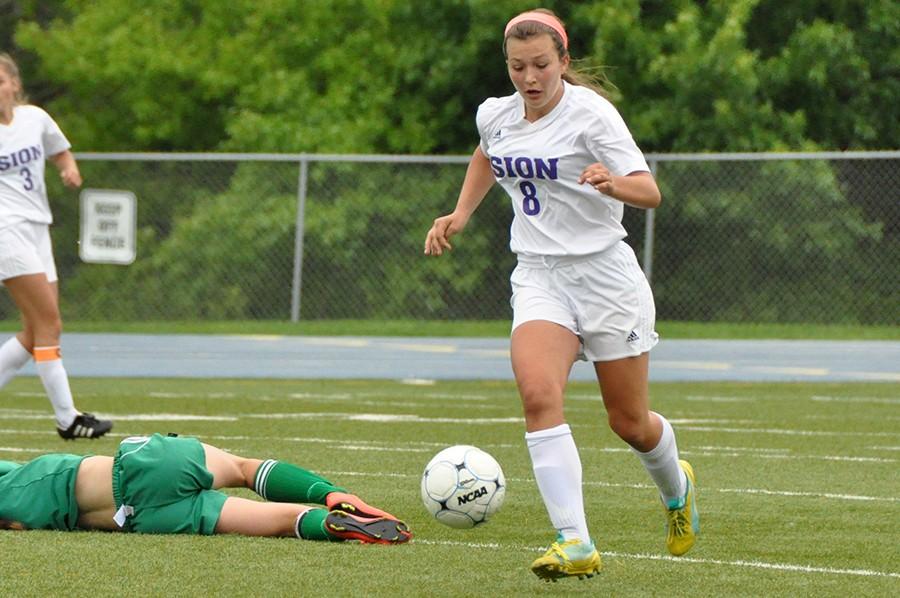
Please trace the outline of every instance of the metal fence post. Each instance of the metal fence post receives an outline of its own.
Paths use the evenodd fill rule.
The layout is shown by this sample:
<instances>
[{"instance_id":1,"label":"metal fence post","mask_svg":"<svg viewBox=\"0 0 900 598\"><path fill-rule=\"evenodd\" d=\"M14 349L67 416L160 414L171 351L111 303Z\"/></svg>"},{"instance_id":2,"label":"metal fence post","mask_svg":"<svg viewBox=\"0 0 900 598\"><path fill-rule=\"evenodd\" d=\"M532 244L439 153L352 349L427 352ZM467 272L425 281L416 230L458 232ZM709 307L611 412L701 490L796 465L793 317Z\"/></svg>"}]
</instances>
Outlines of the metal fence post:
<instances>
[{"instance_id":1,"label":"metal fence post","mask_svg":"<svg viewBox=\"0 0 900 598\"><path fill-rule=\"evenodd\" d=\"M655 209L646 210L644 247L643 256L643 270L646 278L650 283L652 275L652 269L655 222ZM656 178L658 167L658 161L650 159L649 164L652 175Z\"/></svg>"},{"instance_id":2,"label":"metal fence post","mask_svg":"<svg viewBox=\"0 0 900 598\"><path fill-rule=\"evenodd\" d=\"M298 322L300 314L302 285L302 269L304 245L305 215L305 207L307 191L308 171L308 161L305 157L301 157L299 167L297 207L292 289L291 300L291 322Z\"/></svg>"}]
</instances>

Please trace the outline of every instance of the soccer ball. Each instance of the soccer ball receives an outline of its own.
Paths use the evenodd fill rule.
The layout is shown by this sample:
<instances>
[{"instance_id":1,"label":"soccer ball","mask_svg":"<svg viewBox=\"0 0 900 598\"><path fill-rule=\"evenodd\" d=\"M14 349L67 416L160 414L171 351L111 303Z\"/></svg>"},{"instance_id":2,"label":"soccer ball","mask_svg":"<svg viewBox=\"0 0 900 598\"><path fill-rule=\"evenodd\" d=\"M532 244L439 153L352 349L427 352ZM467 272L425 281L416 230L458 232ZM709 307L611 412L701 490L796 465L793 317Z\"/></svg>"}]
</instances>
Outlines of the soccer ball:
<instances>
[{"instance_id":1,"label":"soccer ball","mask_svg":"<svg viewBox=\"0 0 900 598\"><path fill-rule=\"evenodd\" d=\"M501 507L505 496L506 482L501 467L491 455L473 446L457 445L443 449L433 457L425 468L421 481L421 496L427 510L441 523L454 528L470 528L485 522Z\"/></svg>"}]
</instances>

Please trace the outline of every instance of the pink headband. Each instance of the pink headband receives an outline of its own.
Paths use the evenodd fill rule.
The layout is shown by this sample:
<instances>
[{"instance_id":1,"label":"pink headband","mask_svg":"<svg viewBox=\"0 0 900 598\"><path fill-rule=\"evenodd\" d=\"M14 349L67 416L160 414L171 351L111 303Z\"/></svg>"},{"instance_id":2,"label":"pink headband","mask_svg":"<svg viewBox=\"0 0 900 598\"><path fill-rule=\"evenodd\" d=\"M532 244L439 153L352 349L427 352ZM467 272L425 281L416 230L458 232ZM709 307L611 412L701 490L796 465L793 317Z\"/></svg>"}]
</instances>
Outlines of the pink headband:
<instances>
[{"instance_id":1,"label":"pink headband","mask_svg":"<svg viewBox=\"0 0 900 598\"><path fill-rule=\"evenodd\" d=\"M568 49L568 38L565 30L560 21L554 17L544 13L531 11L523 13L510 20L506 26L504 33L505 38L514 26L525 21L531 21L540 23L553 29L561 38L564 48Z\"/></svg>"}]
</instances>

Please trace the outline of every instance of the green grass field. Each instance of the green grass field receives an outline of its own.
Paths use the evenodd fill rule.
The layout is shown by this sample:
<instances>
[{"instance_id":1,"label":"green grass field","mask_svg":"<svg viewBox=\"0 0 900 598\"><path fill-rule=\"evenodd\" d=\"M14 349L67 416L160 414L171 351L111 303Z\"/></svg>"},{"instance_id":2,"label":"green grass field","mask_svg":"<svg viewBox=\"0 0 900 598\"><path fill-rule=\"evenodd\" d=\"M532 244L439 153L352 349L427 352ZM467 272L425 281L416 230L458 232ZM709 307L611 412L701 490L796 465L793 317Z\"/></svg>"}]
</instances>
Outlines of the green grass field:
<instances>
[{"instance_id":1,"label":"green grass field","mask_svg":"<svg viewBox=\"0 0 900 598\"><path fill-rule=\"evenodd\" d=\"M697 471L702 530L697 546L686 557L672 558L665 553L662 509L639 462L609 430L594 384L572 384L566 410L581 450L589 524L605 562L599 577L544 584L527 567L553 536L532 476L513 382L440 382L426 387L379 381L272 381L266 380L72 379L79 406L115 418L114 434L99 441L64 443L54 433L49 406L37 378L16 378L0 394L0 459L25 460L46 452L112 454L122 437L159 431L193 435L240 455L292 461L319 472L406 519L416 536L410 545L388 546L317 543L288 539L127 535L95 532L0 532L3 596L207 596L514 596L583 594L625 596L900 596L897 525L900 521L900 388L895 384L653 384L653 405L674 423L683 457L691 461ZM459 443L476 444L496 456L508 478L507 502L491 522L473 530L453 530L431 520L419 500L419 477L426 462L439 448Z\"/></svg>"}]
</instances>

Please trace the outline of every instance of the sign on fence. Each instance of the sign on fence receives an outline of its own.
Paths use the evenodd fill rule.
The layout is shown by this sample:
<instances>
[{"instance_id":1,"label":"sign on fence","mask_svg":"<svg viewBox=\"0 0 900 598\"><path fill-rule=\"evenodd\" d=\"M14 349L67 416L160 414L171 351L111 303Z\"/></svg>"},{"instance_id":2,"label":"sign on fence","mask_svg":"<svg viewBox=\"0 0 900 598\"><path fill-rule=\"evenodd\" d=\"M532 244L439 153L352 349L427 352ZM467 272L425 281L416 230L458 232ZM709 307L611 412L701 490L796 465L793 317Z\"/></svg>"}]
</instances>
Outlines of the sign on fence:
<instances>
[{"instance_id":1,"label":"sign on fence","mask_svg":"<svg viewBox=\"0 0 900 598\"><path fill-rule=\"evenodd\" d=\"M80 194L81 222L81 232L79 250L80 257L84 262L127 265L132 263L136 256L136 196L129 191L86 189Z\"/></svg>"}]
</instances>

